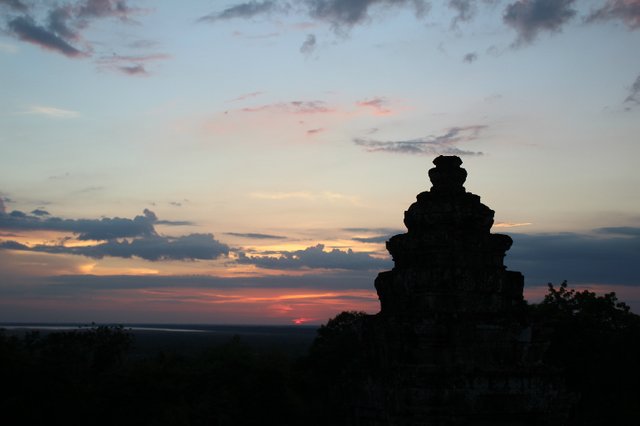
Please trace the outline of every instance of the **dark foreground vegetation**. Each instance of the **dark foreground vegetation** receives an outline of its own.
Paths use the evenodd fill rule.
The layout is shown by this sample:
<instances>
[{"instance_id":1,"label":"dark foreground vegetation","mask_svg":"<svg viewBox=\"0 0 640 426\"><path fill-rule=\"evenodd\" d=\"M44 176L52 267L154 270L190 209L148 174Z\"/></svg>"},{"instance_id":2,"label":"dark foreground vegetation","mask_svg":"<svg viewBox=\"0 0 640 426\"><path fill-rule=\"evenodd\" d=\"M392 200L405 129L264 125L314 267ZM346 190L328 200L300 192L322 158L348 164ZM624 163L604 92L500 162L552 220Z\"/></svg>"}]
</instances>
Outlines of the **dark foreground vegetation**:
<instances>
[{"instance_id":1,"label":"dark foreground vegetation","mask_svg":"<svg viewBox=\"0 0 640 426\"><path fill-rule=\"evenodd\" d=\"M44 334L31 332L21 336L0 331L0 409L2 424L21 425L63 424L68 425L329 425L347 424L350 418L349 395L359 378L355 375L360 361L357 331L362 312L343 312L321 327L307 354L297 357L277 347L251 346L237 336L199 352L186 354L175 351L161 351L143 356L133 356L135 345L133 335L122 327L100 326L82 330ZM640 317L630 312L628 306L618 301L613 293L600 296L588 291L576 292L563 283L560 287L549 286L549 291L543 302L528 307L529 321L549 337L546 364L564 369L569 389L576 394L576 404L571 417L570 425L631 424L640 417Z\"/></svg>"}]
</instances>

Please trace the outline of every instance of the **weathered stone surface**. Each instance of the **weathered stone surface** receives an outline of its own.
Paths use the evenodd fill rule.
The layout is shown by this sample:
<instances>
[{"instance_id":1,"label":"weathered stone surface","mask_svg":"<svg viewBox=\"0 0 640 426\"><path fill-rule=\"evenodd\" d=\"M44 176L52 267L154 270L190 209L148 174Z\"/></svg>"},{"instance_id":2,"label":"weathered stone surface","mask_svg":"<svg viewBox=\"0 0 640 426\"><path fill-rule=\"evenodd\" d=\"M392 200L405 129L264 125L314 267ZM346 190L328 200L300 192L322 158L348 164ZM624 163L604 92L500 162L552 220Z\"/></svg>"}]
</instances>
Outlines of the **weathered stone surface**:
<instances>
[{"instance_id":1,"label":"weathered stone surface","mask_svg":"<svg viewBox=\"0 0 640 426\"><path fill-rule=\"evenodd\" d=\"M502 260L513 242L507 235L490 234L494 212L482 203L479 196L467 192L463 186L467 175L460 158L453 156L440 156L434 160L435 167L428 172L433 185L430 191L419 194L404 216L407 233L394 236L386 244L395 264L391 271L380 272L374 283L381 303L381 313L367 318L362 326L368 382L363 385L357 416L359 425L526 425L560 424L565 411L567 398L558 376L540 362L541 343L531 342L531 331L524 322L523 277L521 273L507 270Z\"/></svg>"}]
</instances>

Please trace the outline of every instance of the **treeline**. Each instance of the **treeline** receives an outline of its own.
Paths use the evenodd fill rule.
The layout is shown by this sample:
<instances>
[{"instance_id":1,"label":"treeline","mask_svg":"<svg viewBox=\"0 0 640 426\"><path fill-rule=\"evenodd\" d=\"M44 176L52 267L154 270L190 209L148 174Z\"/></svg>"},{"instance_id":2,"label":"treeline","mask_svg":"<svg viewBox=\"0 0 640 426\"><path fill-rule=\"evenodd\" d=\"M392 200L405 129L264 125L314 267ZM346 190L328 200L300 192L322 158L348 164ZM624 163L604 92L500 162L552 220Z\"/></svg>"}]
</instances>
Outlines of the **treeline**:
<instances>
[{"instance_id":1,"label":"treeline","mask_svg":"<svg viewBox=\"0 0 640 426\"><path fill-rule=\"evenodd\" d=\"M350 419L349 395L360 379L356 373L362 369L358 343L358 325L365 313L343 312L321 327L306 356L294 357L277 349L256 349L236 336L224 344L211 347L194 356L181 355L175 352L161 352L141 358L130 356L134 337L122 327L100 326L72 331L43 334L31 332L19 337L0 330L0 417L6 425L47 425L57 423L68 425L331 425L348 424ZM545 333L549 341L545 364L565 371L568 386L576 396L576 405L571 417L570 425L628 424L630 420L640 418L640 317L630 312L628 306L618 301L613 293L600 296L588 291L579 292L569 289L564 283L557 288L550 285L549 292L541 303L527 307L529 321Z\"/></svg>"}]
</instances>

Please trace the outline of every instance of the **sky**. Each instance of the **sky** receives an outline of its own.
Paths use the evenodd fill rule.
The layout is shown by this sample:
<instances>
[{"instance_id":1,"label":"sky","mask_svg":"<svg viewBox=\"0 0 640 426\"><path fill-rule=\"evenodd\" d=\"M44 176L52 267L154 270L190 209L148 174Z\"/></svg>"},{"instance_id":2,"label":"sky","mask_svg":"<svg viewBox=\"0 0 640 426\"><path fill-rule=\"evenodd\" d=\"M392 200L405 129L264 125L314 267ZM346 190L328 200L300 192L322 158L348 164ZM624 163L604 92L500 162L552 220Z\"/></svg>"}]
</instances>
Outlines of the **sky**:
<instances>
[{"instance_id":1,"label":"sky","mask_svg":"<svg viewBox=\"0 0 640 426\"><path fill-rule=\"evenodd\" d=\"M165 0L0 0L0 321L61 322L268 324L320 324L344 310L379 311L379 304L373 284L376 274L393 266L384 244L391 235L404 232L403 215L417 194L430 188L427 172L437 155L459 155L469 175L465 187L496 212L492 232L506 233L515 240L504 264L525 274L525 297L534 303L544 295L548 282L601 292L613 291L640 314L640 175L637 164L640 154L640 1L636 0L209 0L181 2Z\"/></svg>"}]
</instances>

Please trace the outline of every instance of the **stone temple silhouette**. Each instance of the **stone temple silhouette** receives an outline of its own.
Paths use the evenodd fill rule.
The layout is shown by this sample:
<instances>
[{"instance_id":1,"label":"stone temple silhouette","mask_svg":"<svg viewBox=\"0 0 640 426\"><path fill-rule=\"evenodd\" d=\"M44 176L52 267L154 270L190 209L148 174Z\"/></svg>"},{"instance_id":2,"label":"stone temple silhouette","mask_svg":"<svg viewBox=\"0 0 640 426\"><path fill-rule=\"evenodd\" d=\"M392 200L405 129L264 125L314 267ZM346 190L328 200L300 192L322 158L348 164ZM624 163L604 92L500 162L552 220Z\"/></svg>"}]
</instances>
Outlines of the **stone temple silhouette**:
<instances>
[{"instance_id":1,"label":"stone temple silhouette","mask_svg":"<svg viewBox=\"0 0 640 426\"><path fill-rule=\"evenodd\" d=\"M362 366L364 372L357 403L356 424L371 425L526 425L559 424L568 401L558 374L540 362L545 342L536 342L524 318L523 274L505 269L503 260L513 241L509 236L490 233L495 212L480 202L480 197L466 191L463 186L467 175L460 158L453 156L439 156L432 162L437 166L428 171L433 187L419 195L403 216L408 232L391 237L386 246L395 264L393 269L379 274L374 283L382 306L380 313L365 318L360 333L364 354Z\"/></svg>"}]
</instances>

